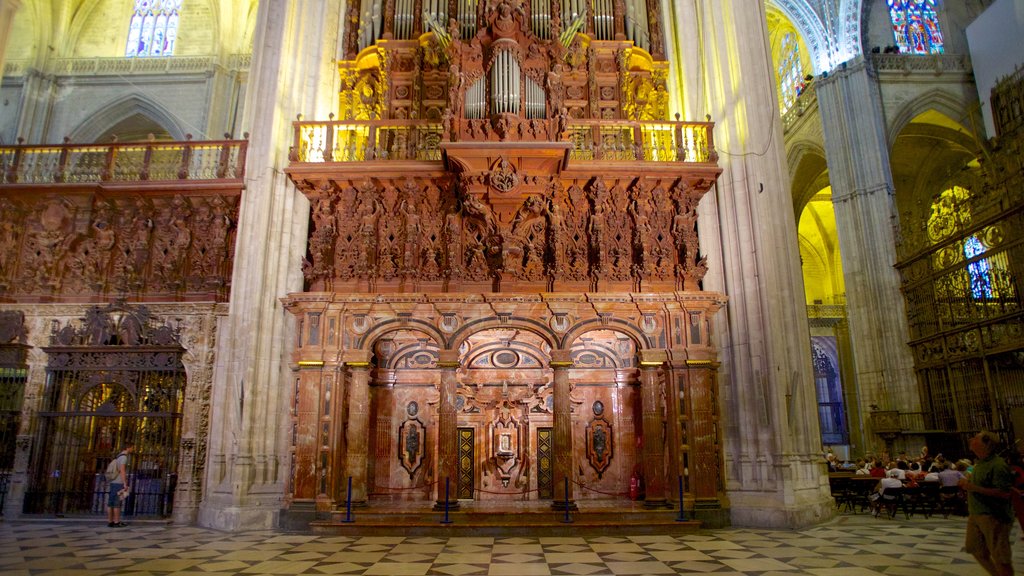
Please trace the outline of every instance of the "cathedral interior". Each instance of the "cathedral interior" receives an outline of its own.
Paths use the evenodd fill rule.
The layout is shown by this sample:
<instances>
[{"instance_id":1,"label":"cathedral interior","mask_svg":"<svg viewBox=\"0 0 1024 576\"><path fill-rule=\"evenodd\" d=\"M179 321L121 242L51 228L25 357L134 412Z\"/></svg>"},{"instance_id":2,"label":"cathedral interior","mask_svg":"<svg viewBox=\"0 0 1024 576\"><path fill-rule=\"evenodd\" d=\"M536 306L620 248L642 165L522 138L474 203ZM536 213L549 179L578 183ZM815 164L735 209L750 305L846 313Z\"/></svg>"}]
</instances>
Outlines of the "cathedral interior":
<instances>
[{"instance_id":1,"label":"cathedral interior","mask_svg":"<svg viewBox=\"0 0 1024 576\"><path fill-rule=\"evenodd\" d=\"M590 505L680 511L708 526L808 527L835 516L826 461L922 452L965 455L970 436L989 429L1008 442L1024 437L1024 271L1024 9L1019 1L853 0L0 0L0 505L4 518L104 514L106 463L130 443L134 514L231 531L332 518L349 506L459 510L479 503L513 515L522 502L566 512Z\"/></svg>"}]
</instances>

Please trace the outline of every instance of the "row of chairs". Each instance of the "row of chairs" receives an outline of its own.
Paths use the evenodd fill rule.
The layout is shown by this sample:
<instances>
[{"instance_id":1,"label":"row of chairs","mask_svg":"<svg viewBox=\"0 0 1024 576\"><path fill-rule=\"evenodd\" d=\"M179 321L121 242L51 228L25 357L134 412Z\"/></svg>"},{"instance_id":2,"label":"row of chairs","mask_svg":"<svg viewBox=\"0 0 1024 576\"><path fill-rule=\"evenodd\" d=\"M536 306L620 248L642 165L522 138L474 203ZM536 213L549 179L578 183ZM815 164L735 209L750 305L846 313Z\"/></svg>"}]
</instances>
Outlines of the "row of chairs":
<instances>
[{"instance_id":1,"label":"row of chairs","mask_svg":"<svg viewBox=\"0 0 1024 576\"><path fill-rule=\"evenodd\" d=\"M884 514L889 518L893 518L898 511L902 511L907 519L916 514L920 514L927 518L935 514L942 514L946 519L950 514L959 515L966 515L966 495L957 487L941 487L935 482L922 483L915 487L888 488L880 498L873 499L872 495L877 484L877 479L857 478L832 478L830 481L837 508L841 511L854 513L870 511L876 516Z\"/></svg>"}]
</instances>

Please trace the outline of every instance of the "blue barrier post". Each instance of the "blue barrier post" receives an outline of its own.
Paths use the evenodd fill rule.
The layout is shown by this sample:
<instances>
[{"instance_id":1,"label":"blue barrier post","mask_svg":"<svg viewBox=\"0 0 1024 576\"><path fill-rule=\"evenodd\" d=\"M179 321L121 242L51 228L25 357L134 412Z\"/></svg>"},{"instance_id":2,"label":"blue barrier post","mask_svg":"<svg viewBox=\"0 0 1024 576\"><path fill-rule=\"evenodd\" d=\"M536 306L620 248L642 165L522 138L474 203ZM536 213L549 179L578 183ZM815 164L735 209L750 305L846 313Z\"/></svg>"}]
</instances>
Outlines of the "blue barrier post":
<instances>
[{"instance_id":1,"label":"blue barrier post","mask_svg":"<svg viewBox=\"0 0 1024 576\"><path fill-rule=\"evenodd\" d=\"M449 499L450 477L446 477L445 486L444 519L439 523L444 524L451 524L452 522L449 517Z\"/></svg>"},{"instance_id":2,"label":"blue barrier post","mask_svg":"<svg viewBox=\"0 0 1024 576\"><path fill-rule=\"evenodd\" d=\"M569 486L569 481L567 476L564 479L565 511L564 518L561 523L572 523L572 520L570 516L570 511Z\"/></svg>"},{"instance_id":3,"label":"blue barrier post","mask_svg":"<svg viewBox=\"0 0 1024 576\"><path fill-rule=\"evenodd\" d=\"M679 475L678 479L679 493L679 514L675 521L679 522L683 522L687 521L685 513L683 495L684 495L683 488L683 476Z\"/></svg>"},{"instance_id":4,"label":"blue barrier post","mask_svg":"<svg viewBox=\"0 0 1024 576\"><path fill-rule=\"evenodd\" d=\"M348 523L352 523L355 521L352 517L352 478L350 475L348 478L348 489L346 503L346 518L341 522Z\"/></svg>"}]
</instances>

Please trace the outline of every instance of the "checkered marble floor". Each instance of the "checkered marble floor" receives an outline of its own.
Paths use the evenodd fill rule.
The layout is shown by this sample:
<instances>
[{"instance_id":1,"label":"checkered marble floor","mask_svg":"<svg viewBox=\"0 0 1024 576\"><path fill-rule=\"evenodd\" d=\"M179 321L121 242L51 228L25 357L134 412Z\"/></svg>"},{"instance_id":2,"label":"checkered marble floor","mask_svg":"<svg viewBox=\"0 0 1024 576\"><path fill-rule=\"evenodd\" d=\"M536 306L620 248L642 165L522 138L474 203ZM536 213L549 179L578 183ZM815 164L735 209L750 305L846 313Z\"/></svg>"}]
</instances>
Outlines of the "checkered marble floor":
<instances>
[{"instance_id":1,"label":"checkered marble floor","mask_svg":"<svg viewBox=\"0 0 1024 576\"><path fill-rule=\"evenodd\" d=\"M389 576L438 574L449 575L658 575L662 574L773 575L811 574L825 576L895 575L930 575L983 576L983 572L962 549L964 518L875 519L869 515L846 516L806 530L790 531L733 528L701 531L686 535L619 536L585 537L468 537L464 538L331 536L263 531L227 533L202 528L136 523L126 528L109 528L103 523L91 521L0 521L0 575L85 575L348 574ZM1014 552L1019 567L1024 568L1024 544L1015 528Z\"/></svg>"}]
</instances>

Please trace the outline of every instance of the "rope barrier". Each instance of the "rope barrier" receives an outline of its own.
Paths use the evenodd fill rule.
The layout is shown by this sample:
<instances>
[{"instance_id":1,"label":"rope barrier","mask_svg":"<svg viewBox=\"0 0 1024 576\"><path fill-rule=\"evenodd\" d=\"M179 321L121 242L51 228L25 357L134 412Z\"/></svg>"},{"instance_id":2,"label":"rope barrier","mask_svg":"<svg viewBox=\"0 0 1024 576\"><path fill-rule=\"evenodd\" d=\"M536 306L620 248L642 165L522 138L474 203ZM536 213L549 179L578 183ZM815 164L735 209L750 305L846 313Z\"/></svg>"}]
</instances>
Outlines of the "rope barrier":
<instances>
[{"instance_id":1,"label":"rope barrier","mask_svg":"<svg viewBox=\"0 0 1024 576\"><path fill-rule=\"evenodd\" d=\"M629 497L629 491L616 493L614 492L607 492L595 489L588 486L575 480L572 480L573 483L583 489L592 492L607 496L618 497Z\"/></svg>"},{"instance_id":2,"label":"rope barrier","mask_svg":"<svg viewBox=\"0 0 1024 576\"><path fill-rule=\"evenodd\" d=\"M372 484L373 488L376 489L399 492L404 491L417 491L425 489L437 485L440 481L435 481L430 483L412 487L392 487L379 485L375 483Z\"/></svg>"},{"instance_id":3,"label":"rope barrier","mask_svg":"<svg viewBox=\"0 0 1024 576\"><path fill-rule=\"evenodd\" d=\"M498 495L519 496L524 496L529 494L533 492L538 492L538 489L529 489L525 491L519 492L501 492L491 491L481 488L477 488L474 490L482 493Z\"/></svg>"}]
</instances>

